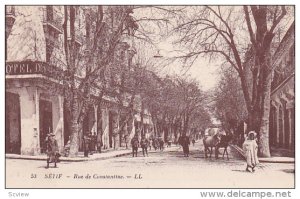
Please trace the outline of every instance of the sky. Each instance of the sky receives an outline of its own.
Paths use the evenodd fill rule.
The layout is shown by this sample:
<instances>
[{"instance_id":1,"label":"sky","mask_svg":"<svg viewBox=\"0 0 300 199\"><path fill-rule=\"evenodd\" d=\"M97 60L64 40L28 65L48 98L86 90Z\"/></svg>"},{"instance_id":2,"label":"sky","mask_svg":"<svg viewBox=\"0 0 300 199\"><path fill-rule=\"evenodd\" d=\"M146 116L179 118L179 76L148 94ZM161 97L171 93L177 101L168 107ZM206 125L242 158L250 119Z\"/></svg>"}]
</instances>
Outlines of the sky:
<instances>
[{"instance_id":1,"label":"sky","mask_svg":"<svg viewBox=\"0 0 300 199\"><path fill-rule=\"evenodd\" d=\"M205 91L209 90L216 86L218 82L219 77L218 72L218 70L220 66L220 62L216 60L217 61L210 62L206 59L201 57L199 57L191 67L186 68L182 67L181 63L175 62L176 63L170 65L163 68L162 73L171 75L174 74L182 76L189 76L194 79L198 80L199 83L201 88ZM169 51L172 51L173 47L171 43L165 42L161 42L158 46L159 50L160 48L160 53L163 57L168 58L170 55Z\"/></svg>"},{"instance_id":2,"label":"sky","mask_svg":"<svg viewBox=\"0 0 300 199\"><path fill-rule=\"evenodd\" d=\"M151 44L142 43L140 49L144 55L147 55L150 59L152 58L155 64L156 68L160 75L170 75L189 76L194 79L198 80L200 87L205 91L212 89L218 82L219 77L217 71L220 65L220 61L214 61L210 63L207 59L199 57L191 67L187 68L183 68L181 63L179 61L171 62L173 63L165 67L165 64L160 64L165 62L164 60L174 57L174 50L178 50L178 46L174 47L172 43L176 38L166 37L168 38L155 38L155 34L159 35L162 33L155 29L155 25L150 23L144 22L146 30L151 29L152 34L154 31L153 37L155 42ZM158 10L154 10L154 15L153 10L142 8L144 9L136 9L134 12L134 16L136 19L147 18L163 18L163 16L155 13ZM157 50L162 57L163 58L154 58L153 56L158 54ZM135 42L139 44L139 41Z\"/></svg>"},{"instance_id":3,"label":"sky","mask_svg":"<svg viewBox=\"0 0 300 199\"><path fill-rule=\"evenodd\" d=\"M189 68L183 68L182 66L183 64L178 61L172 62L169 66L161 67L159 64L163 61L159 60L154 61L157 67L160 74L167 74L172 75L174 74L182 76L189 76L199 81L200 86L204 91L208 91L216 86L219 80L219 76L218 73L221 65L224 60L218 59L214 59L209 62L208 58L198 57L194 64ZM173 46L172 42L179 38L173 35L172 37L163 37L157 40L154 45L146 50L147 47L141 48L149 52L145 54L149 54L151 58L159 50L159 54L162 55L162 58L158 58L164 60L179 55L179 51L186 51L189 49L184 49L179 46ZM142 8L134 11L134 15L137 19L142 18L161 19L166 17L171 22L170 29L172 29L172 24L176 24L176 20L166 14L158 9L148 8ZM239 49L239 47L243 48L247 45L248 39L248 32L245 28L247 27L236 27L232 20L232 31L237 31L240 37L234 37ZM154 36L156 32L158 35L164 35L163 31L168 31L163 28L159 28L152 22L147 22L145 19L144 24L141 24L142 29L150 30L151 34L154 34L149 36L158 39ZM285 24L285 28L287 29L293 21L293 17L286 17L286 19L282 20L281 24ZM240 15L240 11L241 7L234 7L233 15L232 19L236 19ZM194 10L195 6L191 6L184 9L184 11L188 13L188 15L197 12L197 10ZM174 7L163 7L169 9L176 9L181 7ZM225 9L225 13L227 8L223 8L223 12ZM289 9L293 9L290 6ZM159 27L164 27L163 25Z\"/></svg>"}]
</instances>

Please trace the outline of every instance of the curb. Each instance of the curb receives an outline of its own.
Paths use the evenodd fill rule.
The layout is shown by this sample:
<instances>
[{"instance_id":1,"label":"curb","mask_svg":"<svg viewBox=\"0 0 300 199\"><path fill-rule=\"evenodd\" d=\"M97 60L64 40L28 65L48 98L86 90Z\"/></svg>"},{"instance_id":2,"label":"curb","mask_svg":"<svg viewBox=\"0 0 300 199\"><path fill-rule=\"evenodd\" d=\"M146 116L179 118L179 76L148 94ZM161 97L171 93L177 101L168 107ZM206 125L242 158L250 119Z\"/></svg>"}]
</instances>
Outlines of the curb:
<instances>
[{"instance_id":1,"label":"curb","mask_svg":"<svg viewBox=\"0 0 300 199\"><path fill-rule=\"evenodd\" d=\"M293 160L275 160L264 158L259 158L259 162L264 163L295 163L295 161ZM236 145L229 145L233 148L245 159L247 158L245 156L242 149Z\"/></svg>"},{"instance_id":2,"label":"curb","mask_svg":"<svg viewBox=\"0 0 300 199\"><path fill-rule=\"evenodd\" d=\"M89 161L104 160L119 157L121 157L132 154L131 150L126 152L110 156L102 157L90 158L82 157L78 157L71 159L73 158L60 157L60 162L80 162ZM47 157L31 156L18 156L14 155L6 154L5 158L8 159L16 159L29 160L46 161L47 159ZM152 153L159 152L161 151L156 151L150 150L152 151L148 151L148 153ZM141 152L143 151L139 151L137 152Z\"/></svg>"},{"instance_id":3,"label":"curb","mask_svg":"<svg viewBox=\"0 0 300 199\"><path fill-rule=\"evenodd\" d=\"M112 158L125 156L131 154L131 152L125 152L123 153L105 157L91 158L78 158L70 159L72 158L65 159L67 158L63 157L60 158L60 162L78 162L91 161L100 160L104 160ZM33 157L35 156L29 157L19 157L7 156L4 158L9 159L14 159L31 160L45 161L48 159L45 157Z\"/></svg>"}]
</instances>

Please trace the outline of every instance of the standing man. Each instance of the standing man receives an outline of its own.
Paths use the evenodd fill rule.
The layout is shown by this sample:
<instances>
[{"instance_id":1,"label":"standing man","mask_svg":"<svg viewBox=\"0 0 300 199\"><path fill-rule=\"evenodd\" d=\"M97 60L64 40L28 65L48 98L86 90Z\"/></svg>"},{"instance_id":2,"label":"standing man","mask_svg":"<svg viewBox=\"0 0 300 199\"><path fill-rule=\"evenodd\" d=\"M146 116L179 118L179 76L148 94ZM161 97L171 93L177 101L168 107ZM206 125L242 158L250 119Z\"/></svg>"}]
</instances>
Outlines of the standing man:
<instances>
[{"instance_id":1,"label":"standing man","mask_svg":"<svg viewBox=\"0 0 300 199\"><path fill-rule=\"evenodd\" d=\"M150 138L149 141L149 149L150 151L153 143L153 138Z\"/></svg>"},{"instance_id":2,"label":"standing man","mask_svg":"<svg viewBox=\"0 0 300 199\"><path fill-rule=\"evenodd\" d=\"M84 135L83 139L84 141L84 157L88 157L90 146L91 139L89 135Z\"/></svg>"},{"instance_id":3,"label":"standing man","mask_svg":"<svg viewBox=\"0 0 300 199\"><path fill-rule=\"evenodd\" d=\"M96 142L96 136L91 133L93 132L90 132L89 135L90 140L89 149L90 155L94 155L93 154L95 150Z\"/></svg>"},{"instance_id":4,"label":"standing man","mask_svg":"<svg viewBox=\"0 0 300 199\"><path fill-rule=\"evenodd\" d=\"M251 130L248 134L248 136L244 142L243 145L243 150L246 156L246 164L247 162L246 171L248 172L252 172L248 169L251 168L252 170L253 173L255 171L255 167L259 162L257 154L258 148L258 146L255 139L256 135L256 132L252 131Z\"/></svg>"},{"instance_id":5,"label":"standing man","mask_svg":"<svg viewBox=\"0 0 300 199\"><path fill-rule=\"evenodd\" d=\"M102 132L98 132L96 141L97 143L97 150L100 154L101 153L101 149L103 145L102 138Z\"/></svg>"},{"instance_id":6,"label":"standing man","mask_svg":"<svg viewBox=\"0 0 300 199\"><path fill-rule=\"evenodd\" d=\"M58 146L57 142L53 133L50 133L49 135L48 133L48 137L46 141L46 146L47 160L47 164L46 168L49 168L49 163L54 163L54 166L56 169L57 165L58 159L60 155L59 156L58 150Z\"/></svg>"},{"instance_id":7,"label":"standing man","mask_svg":"<svg viewBox=\"0 0 300 199\"><path fill-rule=\"evenodd\" d=\"M181 139L180 143L181 143L183 149L184 157L189 157L189 149L190 141L188 136L184 135L181 137Z\"/></svg>"},{"instance_id":8,"label":"standing man","mask_svg":"<svg viewBox=\"0 0 300 199\"><path fill-rule=\"evenodd\" d=\"M162 138L160 136L158 140L159 142L159 148L162 152L164 148L164 142Z\"/></svg>"},{"instance_id":9,"label":"standing man","mask_svg":"<svg viewBox=\"0 0 300 199\"><path fill-rule=\"evenodd\" d=\"M131 141L132 149L132 155L134 158L134 153L137 158L137 154L139 145L138 135L136 133L135 135L132 139Z\"/></svg>"},{"instance_id":10,"label":"standing man","mask_svg":"<svg viewBox=\"0 0 300 199\"><path fill-rule=\"evenodd\" d=\"M147 147L148 149L149 143L149 142L147 138L145 138L145 135L143 135L141 141L141 146L144 158L145 156L145 152L148 157Z\"/></svg>"}]
</instances>

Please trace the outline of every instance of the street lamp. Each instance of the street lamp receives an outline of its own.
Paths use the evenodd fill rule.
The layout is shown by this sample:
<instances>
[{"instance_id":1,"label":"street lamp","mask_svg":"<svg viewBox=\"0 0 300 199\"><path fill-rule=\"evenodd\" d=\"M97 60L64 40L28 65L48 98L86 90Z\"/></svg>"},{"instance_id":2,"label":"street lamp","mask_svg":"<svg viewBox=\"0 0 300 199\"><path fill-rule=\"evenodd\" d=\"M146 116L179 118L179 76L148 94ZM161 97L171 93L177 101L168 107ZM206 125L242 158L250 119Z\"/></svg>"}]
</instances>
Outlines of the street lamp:
<instances>
[{"instance_id":1,"label":"street lamp","mask_svg":"<svg viewBox=\"0 0 300 199\"><path fill-rule=\"evenodd\" d=\"M157 54L152 57L157 58L161 58L164 57L160 54L160 50L157 50Z\"/></svg>"}]
</instances>

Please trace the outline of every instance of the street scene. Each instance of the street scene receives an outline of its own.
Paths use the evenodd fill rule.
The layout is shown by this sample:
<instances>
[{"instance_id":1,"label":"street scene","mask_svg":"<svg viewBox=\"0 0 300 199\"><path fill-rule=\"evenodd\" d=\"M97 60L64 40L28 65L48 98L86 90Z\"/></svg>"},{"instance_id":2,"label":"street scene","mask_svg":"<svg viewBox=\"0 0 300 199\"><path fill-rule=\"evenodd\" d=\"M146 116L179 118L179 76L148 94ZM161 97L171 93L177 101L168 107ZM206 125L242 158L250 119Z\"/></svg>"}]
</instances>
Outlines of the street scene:
<instances>
[{"instance_id":1,"label":"street scene","mask_svg":"<svg viewBox=\"0 0 300 199\"><path fill-rule=\"evenodd\" d=\"M99 160L80 162L63 162L59 163L58 168L50 169L45 171L45 161L40 161L9 159L6 161L7 167L7 184L13 183L17 187L22 187L29 188L33 185L37 188L59 188L63 183L65 188L126 188L130 187L143 188L231 188L237 187L242 188L260 187L269 188L290 188L294 186L294 163L261 163L258 167L256 173L247 173L245 170L245 161L235 152L230 150L229 160L221 158L217 160L205 158L201 143L200 141L191 147L190 157L184 157L182 150L179 146L173 146L162 151L157 151L151 150L148 157L144 157L141 150L138 153L138 157L134 158L130 155L103 160ZM122 179L114 178L107 178L99 177L106 175L113 176L118 175L123 177ZM86 179L88 173L92 178ZM36 175L36 178L31 178L31 175ZM83 179L78 178L83 175ZM23 181L27 181L25 186Z\"/></svg>"},{"instance_id":2,"label":"street scene","mask_svg":"<svg viewBox=\"0 0 300 199\"><path fill-rule=\"evenodd\" d=\"M105 5L5 5L5 188L295 188L295 7L290 5L210 6L205 5L183 6L129 5L109 6Z\"/></svg>"}]
</instances>

